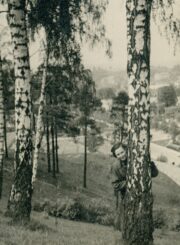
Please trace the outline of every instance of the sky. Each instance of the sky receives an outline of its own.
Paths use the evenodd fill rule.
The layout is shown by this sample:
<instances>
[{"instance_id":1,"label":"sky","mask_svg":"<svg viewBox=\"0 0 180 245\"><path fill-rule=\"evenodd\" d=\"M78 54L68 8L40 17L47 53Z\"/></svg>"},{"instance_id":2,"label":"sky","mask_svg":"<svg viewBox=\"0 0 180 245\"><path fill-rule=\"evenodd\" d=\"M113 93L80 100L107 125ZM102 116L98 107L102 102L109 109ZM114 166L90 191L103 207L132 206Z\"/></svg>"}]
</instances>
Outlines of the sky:
<instances>
[{"instance_id":1,"label":"sky","mask_svg":"<svg viewBox=\"0 0 180 245\"><path fill-rule=\"evenodd\" d=\"M82 50L83 62L87 68L102 68L114 70L125 70L127 62L126 34L126 19L125 4L125 0L110 0L105 14L103 18L103 22L106 28L107 36L112 42L112 51L113 55L111 59L105 55L105 49L103 48L101 43L97 46L92 49L88 44L82 44ZM165 37L160 36L157 26L151 20L151 66L164 66L171 67L180 64L180 46L178 50L174 56L174 49L168 43ZM42 57L38 51L40 48L37 41L36 43L30 45L30 60L32 69L34 70L40 62L40 57ZM176 3L174 9L176 16L180 16L180 0L176 0ZM3 14L1 14L0 19L0 28L7 24L5 22L2 18Z\"/></svg>"},{"instance_id":2,"label":"sky","mask_svg":"<svg viewBox=\"0 0 180 245\"><path fill-rule=\"evenodd\" d=\"M106 29L107 33L107 37L112 41L112 48L113 56L110 60L105 54L105 52L99 44L96 48L91 49L88 45L84 45L82 53L83 53L83 60L86 66L91 68L96 67L103 67L109 69L115 70L122 69L126 69L127 58L126 39L126 17L125 0L109 0L109 4L106 13L104 17L104 22ZM151 65L156 66L164 66L171 67L175 65L180 64L180 47L177 51L175 56L173 47L169 45L165 37L160 36L157 26L156 27L152 20L151 25ZM175 14L180 16L180 0L176 0L176 4L174 10Z\"/></svg>"}]
</instances>

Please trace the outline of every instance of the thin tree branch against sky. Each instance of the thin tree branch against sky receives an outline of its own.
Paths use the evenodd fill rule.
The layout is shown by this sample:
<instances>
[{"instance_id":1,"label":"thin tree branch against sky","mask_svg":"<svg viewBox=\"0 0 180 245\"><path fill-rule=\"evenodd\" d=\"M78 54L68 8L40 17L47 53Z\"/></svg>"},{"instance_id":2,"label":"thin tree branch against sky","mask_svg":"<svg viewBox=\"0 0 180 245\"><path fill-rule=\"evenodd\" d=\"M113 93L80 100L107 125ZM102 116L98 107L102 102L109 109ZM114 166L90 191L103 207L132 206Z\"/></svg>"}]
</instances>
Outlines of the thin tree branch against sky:
<instances>
[{"instance_id":1,"label":"thin tree branch against sky","mask_svg":"<svg viewBox=\"0 0 180 245\"><path fill-rule=\"evenodd\" d=\"M107 32L107 36L112 42L112 48L113 56L111 60L106 56L103 48L99 45L93 49L89 48L88 44L83 46L83 58L85 65L91 68L94 67L102 67L115 70L120 69L126 69L127 60L126 37L126 15L125 0L110 0L108 6L107 11L104 17L104 20ZM156 27L152 20L151 29L151 65L154 66L171 66L171 67L175 65L180 64L180 48L177 49L176 55L174 55L174 50L172 46L168 44L168 42L165 36L160 36L157 25ZM180 0L175 0L175 4L174 13L176 16L180 16Z\"/></svg>"},{"instance_id":2,"label":"thin tree branch against sky","mask_svg":"<svg viewBox=\"0 0 180 245\"><path fill-rule=\"evenodd\" d=\"M89 68L98 67L109 69L117 70L121 69L125 70L127 61L126 36L126 17L125 0L110 0L108 5L107 10L104 16L104 21L106 28L107 32L107 36L112 42L112 48L113 56L110 60L105 54L105 48L101 46L101 43L97 46L92 49L88 44L84 44L82 51L84 64ZM180 64L180 47L177 51L175 56L174 54L174 50L172 46L168 44L168 42L165 36L160 36L157 25L156 27L152 20L151 29L151 66L166 66L171 67ZM41 48L38 41L30 45L30 58L31 66L34 71L40 63L40 59L42 55L40 55ZM175 0L174 12L176 16L180 16L180 0ZM2 27L7 26L5 19L5 12L0 15L0 22ZM33 53L37 50L40 50L35 54ZM0 11L5 9L0 7ZM41 38L37 34L37 39ZM31 53L33 55L31 58Z\"/></svg>"}]
</instances>

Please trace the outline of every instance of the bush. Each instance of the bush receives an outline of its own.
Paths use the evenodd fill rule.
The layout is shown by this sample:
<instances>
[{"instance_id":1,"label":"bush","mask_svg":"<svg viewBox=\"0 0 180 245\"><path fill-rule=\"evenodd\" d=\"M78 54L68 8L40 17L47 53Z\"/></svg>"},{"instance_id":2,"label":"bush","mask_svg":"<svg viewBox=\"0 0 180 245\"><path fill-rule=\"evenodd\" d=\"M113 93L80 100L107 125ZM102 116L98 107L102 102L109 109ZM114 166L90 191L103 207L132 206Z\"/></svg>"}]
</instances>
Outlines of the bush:
<instances>
[{"instance_id":1,"label":"bush","mask_svg":"<svg viewBox=\"0 0 180 245\"><path fill-rule=\"evenodd\" d=\"M40 222L33 220L31 220L30 224L29 222L26 228L32 231L47 232L52 231L52 229L45 225L40 223Z\"/></svg>"},{"instance_id":2,"label":"bush","mask_svg":"<svg viewBox=\"0 0 180 245\"><path fill-rule=\"evenodd\" d=\"M75 199L67 198L63 198L65 199L58 199L56 203L55 203L49 207L48 214L52 216L66 218L64 219L77 220L81 220L81 205L79 201Z\"/></svg>"},{"instance_id":3,"label":"bush","mask_svg":"<svg viewBox=\"0 0 180 245\"><path fill-rule=\"evenodd\" d=\"M84 221L90 222L93 223L98 223L104 225L113 225L114 220L113 211L109 205L108 205L105 200L93 198L95 199L91 199L88 203L86 202L83 203L82 217Z\"/></svg>"},{"instance_id":4,"label":"bush","mask_svg":"<svg viewBox=\"0 0 180 245\"><path fill-rule=\"evenodd\" d=\"M69 199L65 207L65 208L62 212L62 217L65 218L72 220L80 220L81 218L81 209L82 209L81 205L78 201L71 199Z\"/></svg>"},{"instance_id":5,"label":"bush","mask_svg":"<svg viewBox=\"0 0 180 245\"><path fill-rule=\"evenodd\" d=\"M169 196L168 200L169 198L169 203L170 207L175 206L180 206L180 201L179 196L177 196L171 195L173 196Z\"/></svg>"},{"instance_id":6,"label":"bush","mask_svg":"<svg viewBox=\"0 0 180 245\"><path fill-rule=\"evenodd\" d=\"M44 201L38 202L38 201L34 203L33 208L34 211L41 212L45 211L46 208L50 206L51 206L49 201L45 199Z\"/></svg>"},{"instance_id":7,"label":"bush","mask_svg":"<svg viewBox=\"0 0 180 245\"><path fill-rule=\"evenodd\" d=\"M71 220L79 220L91 223L96 223L104 225L113 225L114 221L114 215L113 211L106 201L101 199L97 199L95 198L87 201L83 201L78 198L70 198L66 197L68 198L59 199L55 202L57 203L52 203L45 201L40 203L36 203L33 208L36 211L40 212L45 211L50 215L54 217L60 217Z\"/></svg>"},{"instance_id":8,"label":"bush","mask_svg":"<svg viewBox=\"0 0 180 245\"><path fill-rule=\"evenodd\" d=\"M178 221L174 228L173 229L174 231L179 232L180 232L180 220L178 220Z\"/></svg>"},{"instance_id":9,"label":"bush","mask_svg":"<svg viewBox=\"0 0 180 245\"><path fill-rule=\"evenodd\" d=\"M155 210L153 213L153 218L154 228L159 229L163 227L167 226L167 218L165 214L165 211L161 209L159 210Z\"/></svg>"},{"instance_id":10,"label":"bush","mask_svg":"<svg viewBox=\"0 0 180 245\"><path fill-rule=\"evenodd\" d=\"M157 157L157 161L163 162L167 162L168 160L166 156L162 155L161 155Z\"/></svg>"}]
</instances>

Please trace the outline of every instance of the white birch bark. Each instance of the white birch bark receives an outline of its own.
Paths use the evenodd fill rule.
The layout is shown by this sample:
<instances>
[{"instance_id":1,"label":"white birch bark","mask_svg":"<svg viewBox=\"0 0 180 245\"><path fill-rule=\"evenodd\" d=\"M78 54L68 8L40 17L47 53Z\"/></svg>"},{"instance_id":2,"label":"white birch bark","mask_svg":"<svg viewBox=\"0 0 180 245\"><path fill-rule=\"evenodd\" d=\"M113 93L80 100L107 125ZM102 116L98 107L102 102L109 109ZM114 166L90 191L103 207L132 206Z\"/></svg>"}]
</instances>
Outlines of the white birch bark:
<instances>
[{"instance_id":1,"label":"white birch bark","mask_svg":"<svg viewBox=\"0 0 180 245\"><path fill-rule=\"evenodd\" d=\"M41 88L39 103L38 116L36 130L35 146L33 164L32 181L33 184L36 180L38 164L39 149L40 149L43 133L44 128L43 125L43 117L45 102L45 94L46 80L47 74L48 56L48 50L47 50L44 64L42 81Z\"/></svg>"},{"instance_id":2,"label":"white birch bark","mask_svg":"<svg viewBox=\"0 0 180 245\"><path fill-rule=\"evenodd\" d=\"M28 42L26 25L25 6L25 0L8 0L9 12L9 24L11 33L13 48L14 65L15 79L15 123L16 143L16 147L15 151L16 155L15 164L15 176L10 195L8 206L9 211L11 211L13 218L19 220L25 220L30 218L31 206L32 186L31 182L32 172L32 146L31 123L31 117L32 113L31 104L31 97L30 72L29 55L28 46Z\"/></svg>"},{"instance_id":3,"label":"white birch bark","mask_svg":"<svg viewBox=\"0 0 180 245\"><path fill-rule=\"evenodd\" d=\"M129 83L129 108L128 112L129 136L129 150L128 159L129 157L127 172L127 189L124 201L124 208L123 229L122 231L123 237L127 244L142 245L147 245L152 243L153 237L152 203L153 201L152 197L151 182L150 159L149 147L150 143L150 96L149 92L150 74L150 22L151 0L126 0L127 18L127 37L128 65L127 67Z\"/></svg>"}]
</instances>

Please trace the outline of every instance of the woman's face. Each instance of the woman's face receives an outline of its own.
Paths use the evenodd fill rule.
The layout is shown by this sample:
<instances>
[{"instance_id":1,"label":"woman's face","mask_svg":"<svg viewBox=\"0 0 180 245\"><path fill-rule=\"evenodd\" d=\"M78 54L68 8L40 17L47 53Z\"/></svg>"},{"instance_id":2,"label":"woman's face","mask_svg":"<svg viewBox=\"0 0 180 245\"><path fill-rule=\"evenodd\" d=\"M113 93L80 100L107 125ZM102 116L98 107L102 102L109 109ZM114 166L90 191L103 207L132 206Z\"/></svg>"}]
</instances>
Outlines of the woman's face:
<instances>
[{"instance_id":1,"label":"woman's face","mask_svg":"<svg viewBox=\"0 0 180 245\"><path fill-rule=\"evenodd\" d=\"M117 158L117 159L122 161L126 160L127 157L125 149L123 147L119 147L119 148L115 150L115 154Z\"/></svg>"}]
</instances>

